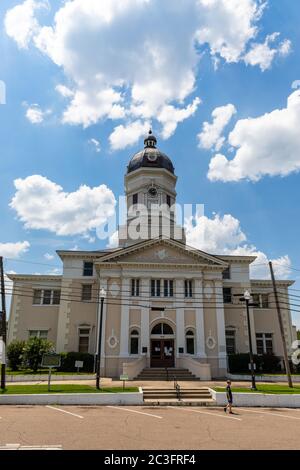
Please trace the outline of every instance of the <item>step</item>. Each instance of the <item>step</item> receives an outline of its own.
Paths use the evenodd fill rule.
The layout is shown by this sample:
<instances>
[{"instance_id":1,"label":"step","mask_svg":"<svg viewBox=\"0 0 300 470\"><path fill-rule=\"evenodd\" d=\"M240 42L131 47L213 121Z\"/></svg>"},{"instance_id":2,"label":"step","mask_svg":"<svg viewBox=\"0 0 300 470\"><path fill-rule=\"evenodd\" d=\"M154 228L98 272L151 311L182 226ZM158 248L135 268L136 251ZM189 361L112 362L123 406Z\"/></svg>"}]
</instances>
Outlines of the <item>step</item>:
<instances>
[{"instance_id":1,"label":"step","mask_svg":"<svg viewBox=\"0 0 300 470\"><path fill-rule=\"evenodd\" d=\"M203 399L205 400L200 399L196 400L190 399L176 400L178 399L157 399L159 400L148 399L144 400L144 403L150 406L216 406L216 401L210 398L211 399Z\"/></svg>"}]
</instances>

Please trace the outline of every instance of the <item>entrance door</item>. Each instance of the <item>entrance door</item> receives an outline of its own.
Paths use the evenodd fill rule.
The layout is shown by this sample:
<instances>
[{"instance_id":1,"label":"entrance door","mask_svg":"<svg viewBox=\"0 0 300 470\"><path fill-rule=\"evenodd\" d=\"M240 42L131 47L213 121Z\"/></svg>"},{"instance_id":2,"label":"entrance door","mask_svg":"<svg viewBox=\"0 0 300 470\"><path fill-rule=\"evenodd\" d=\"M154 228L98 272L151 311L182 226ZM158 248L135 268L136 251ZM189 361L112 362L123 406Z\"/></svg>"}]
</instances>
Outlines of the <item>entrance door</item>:
<instances>
[{"instance_id":1,"label":"entrance door","mask_svg":"<svg viewBox=\"0 0 300 470\"><path fill-rule=\"evenodd\" d=\"M151 367L174 367L174 339L151 339Z\"/></svg>"}]
</instances>

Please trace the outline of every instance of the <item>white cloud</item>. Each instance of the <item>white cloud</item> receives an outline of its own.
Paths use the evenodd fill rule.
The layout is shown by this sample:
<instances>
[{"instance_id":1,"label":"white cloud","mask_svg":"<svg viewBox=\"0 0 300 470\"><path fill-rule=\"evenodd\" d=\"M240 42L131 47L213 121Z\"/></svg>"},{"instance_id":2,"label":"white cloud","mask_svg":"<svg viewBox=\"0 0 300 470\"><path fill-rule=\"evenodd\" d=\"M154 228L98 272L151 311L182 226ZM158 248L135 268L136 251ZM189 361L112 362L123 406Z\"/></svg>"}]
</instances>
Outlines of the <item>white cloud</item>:
<instances>
[{"instance_id":1,"label":"white cloud","mask_svg":"<svg viewBox=\"0 0 300 470\"><path fill-rule=\"evenodd\" d=\"M240 225L240 221L229 214L222 216L217 214L210 218L203 216L196 216L186 221L186 228L187 244L194 247L213 254L249 256L257 256L256 260L251 264L250 268L251 278L269 279L269 274L268 259L266 254L259 250L253 245L249 245L247 238ZM273 260L274 266L274 272L277 278L285 279L289 277L291 273L291 262L288 256L286 255Z\"/></svg>"},{"instance_id":2,"label":"white cloud","mask_svg":"<svg viewBox=\"0 0 300 470\"><path fill-rule=\"evenodd\" d=\"M49 7L47 0L41 1L27 0L7 11L4 22L6 33L17 42L19 48L28 48L31 40L39 32L40 28L38 21L35 16L38 10Z\"/></svg>"},{"instance_id":3,"label":"white cloud","mask_svg":"<svg viewBox=\"0 0 300 470\"><path fill-rule=\"evenodd\" d=\"M200 98L196 97L191 104L190 104L185 108L180 109L175 107L171 105L167 105L162 108L157 117L158 121L163 125L162 134L163 139L167 139L174 134L179 123L191 116L194 115L198 107L201 102Z\"/></svg>"},{"instance_id":4,"label":"white cloud","mask_svg":"<svg viewBox=\"0 0 300 470\"><path fill-rule=\"evenodd\" d=\"M92 146L97 153L100 153L101 151L101 147L100 143L97 139L93 138L92 138L90 139L89 139L88 143Z\"/></svg>"},{"instance_id":5,"label":"white cloud","mask_svg":"<svg viewBox=\"0 0 300 470\"><path fill-rule=\"evenodd\" d=\"M217 154L211 159L209 167L208 178L213 181L219 180L224 181L238 181L244 179L249 179L253 181L257 181L265 175L273 176L277 175L284 176L300 170L300 134L299 130L300 122L300 90L296 90L289 97L287 103L287 107L282 109L277 109L256 118L251 118L240 120L237 122L233 130L229 135L228 141L231 146L237 150L232 160L228 160L223 154Z\"/></svg>"},{"instance_id":6,"label":"white cloud","mask_svg":"<svg viewBox=\"0 0 300 470\"><path fill-rule=\"evenodd\" d=\"M18 217L24 224L25 228L30 229L41 229L48 230L58 235L74 235L79 234L83 235L103 224L114 212L115 202L115 198L111 190L105 185L91 188L85 185L81 185L76 191L70 193L64 192L62 187L43 176L37 175L33 175L23 179L19 178L14 181L16 192L9 206L16 211Z\"/></svg>"},{"instance_id":7,"label":"white cloud","mask_svg":"<svg viewBox=\"0 0 300 470\"><path fill-rule=\"evenodd\" d=\"M275 42L279 35L279 33L274 33L266 37L265 42L261 44L257 43L253 43L251 48L248 53L244 56L244 60L246 64L254 66L257 65L264 71L270 68L275 57L278 56L285 57L290 53L291 49L291 43L289 40L285 40L276 46L272 48L271 44Z\"/></svg>"},{"instance_id":8,"label":"white cloud","mask_svg":"<svg viewBox=\"0 0 300 470\"><path fill-rule=\"evenodd\" d=\"M23 254L27 252L30 247L30 243L28 241L24 241L22 242L18 242L14 243L12 242L4 243L0 243L0 256L6 257L9 258L17 258Z\"/></svg>"},{"instance_id":9,"label":"white cloud","mask_svg":"<svg viewBox=\"0 0 300 470\"><path fill-rule=\"evenodd\" d=\"M48 254L50 253L45 253L44 256L45 259L49 260L53 260L54 259L54 255Z\"/></svg>"},{"instance_id":10,"label":"white cloud","mask_svg":"<svg viewBox=\"0 0 300 470\"><path fill-rule=\"evenodd\" d=\"M116 127L109 137L110 145L113 150L123 149L134 144L139 140L141 136L145 135L151 126L149 122L143 122L139 120L132 122L127 125L120 125Z\"/></svg>"},{"instance_id":11,"label":"white cloud","mask_svg":"<svg viewBox=\"0 0 300 470\"><path fill-rule=\"evenodd\" d=\"M38 26L36 22L20 45L28 45L29 41L45 54L64 71L69 88L62 84L57 86L57 91L69 101L63 115L62 122L87 127L102 119L125 120L125 126L130 128L134 122L158 119L162 127L162 136L167 139L174 132L178 123L193 115L199 102L187 103L188 98L195 89L196 76L203 51L208 47L214 63L242 61L247 49L256 35L264 4L261 0L187 0L122 0L75 0L65 2L60 6L49 26ZM6 32L17 41L13 28L6 28ZM287 49L287 44L282 43L281 50ZM7 15L13 15L13 8ZM22 14L19 20L22 28ZM28 5L28 0L21 5Z\"/></svg>"},{"instance_id":12,"label":"white cloud","mask_svg":"<svg viewBox=\"0 0 300 470\"><path fill-rule=\"evenodd\" d=\"M33 104L28 107L28 108L26 112L26 118L33 124L41 124L44 120L45 116L51 113L49 110L45 111L42 110L38 104Z\"/></svg>"},{"instance_id":13,"label":"white cloud","mask_svg":"<svg viewBox=\"0 0 300 470\"><path fill-rule=\"evenodd\" d=\"M210 149L214 148L214 150L219 151L223 145L226 138L222 136L223 131L230 121L232 117L236 112L236 108L231 104L215 108L212 114L213 120L211 124L207 122L203 122L202 132L198 134L199 147L206 149Z\"/></svg>"}]
</instances>

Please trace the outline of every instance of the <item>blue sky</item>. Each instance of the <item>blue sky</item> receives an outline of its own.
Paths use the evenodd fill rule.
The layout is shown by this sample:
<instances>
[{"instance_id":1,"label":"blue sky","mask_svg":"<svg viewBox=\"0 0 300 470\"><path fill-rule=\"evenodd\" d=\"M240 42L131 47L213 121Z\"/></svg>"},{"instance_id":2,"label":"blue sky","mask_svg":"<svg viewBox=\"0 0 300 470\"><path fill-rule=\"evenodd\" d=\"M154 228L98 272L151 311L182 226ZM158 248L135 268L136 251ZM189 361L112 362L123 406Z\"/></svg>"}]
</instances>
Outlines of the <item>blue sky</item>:
<instances>
[{"instance_id":1,"label":"blue sky","mask_svg":"<svg viewBox=\"0 0 300 470\"><path fill-rule=\"evenodd\" d=\"M262 2L251 0L240 1L240 13L227 8L225 0L200 1L202 10L192 14L196 1L177 2L178 10L167 0L162 8L158 1L129 0L124 8L117 8L115 0L99 2L92 0L82 2L2 0L0 7L0 78L6 85L6 105L0 105L0 175L2 228L0 239L0 249L7 258L5 270L32 273L50 271L60 264L54 250L62 248L100 249L109 243L95 237L93 218L100 221L95 202L112 204L112 198L123 194L124 175L128 161L135 152L142 148L145 131L150 122L158 139L158 146L172 158L178 178L178 201L182 203L205 203L205 216L188 236L189 241L197 245L197 237L203 230L213 238L198 248L209 250L215 245L217 252L235 252L242 247L246 253L260 253L260 260L277 259L277 274L297 280L296 288L300 289L299 273L290 268L300 269L299 177L300 145L296 130L300 123L299 98L296 80L300 79L300 8L294 0L281 2L269 0L259 14ZM79 204L84 217L81 228L75 221L73 204ZM212 127L212 112L219 107L220 127ZM213 229L226 231L224 242L210 235ZM66 199L56 185L71 196L66 206L57 211L61 201ZM223 107L232 104L236 111L226 120ZM146 37L141 24L150 20L150 33ZM209 143L204 146L206 121L210 135ZM89 189L84 197L78 192L82 184ZM89 6L96 9L92 16L86 10ZM257 276L266 275L258 266ZM17 178L20 182L18 190L13 183ZM292 96L291 105L287 109L287 99ZM58 11L62 22L53 17ZM224 219L225 214L232 216L229 221ZM20 260L41 264L26 264ZM15 197L13 208L9 202ZM73 9L66 10L72 2Z\"/></svg>"}]
</instances>

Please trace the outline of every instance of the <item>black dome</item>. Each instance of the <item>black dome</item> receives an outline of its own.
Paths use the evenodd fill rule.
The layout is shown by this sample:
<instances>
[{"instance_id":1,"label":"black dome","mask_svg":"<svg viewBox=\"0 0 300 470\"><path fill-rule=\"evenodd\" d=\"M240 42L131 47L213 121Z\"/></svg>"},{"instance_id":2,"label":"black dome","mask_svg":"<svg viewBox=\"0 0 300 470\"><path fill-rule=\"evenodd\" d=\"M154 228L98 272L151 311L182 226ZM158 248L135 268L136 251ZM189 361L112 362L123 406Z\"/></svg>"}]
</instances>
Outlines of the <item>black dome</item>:
<instances>
[{"instance_id":1,"label":"black dome","mask_svg":"<svg viewBox=\"0 0 300 470\"><path fill-rule=\"evenodd\" d=\"M158 149L156 147L157 140L150 129L148 137L144 140L145 148L134 155L130 161L127 168L127 173L132 172L142 167L157 168L163 168L169 171L174 175L174 167L169 157Z\"/></svg>"}]
</instances>

